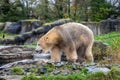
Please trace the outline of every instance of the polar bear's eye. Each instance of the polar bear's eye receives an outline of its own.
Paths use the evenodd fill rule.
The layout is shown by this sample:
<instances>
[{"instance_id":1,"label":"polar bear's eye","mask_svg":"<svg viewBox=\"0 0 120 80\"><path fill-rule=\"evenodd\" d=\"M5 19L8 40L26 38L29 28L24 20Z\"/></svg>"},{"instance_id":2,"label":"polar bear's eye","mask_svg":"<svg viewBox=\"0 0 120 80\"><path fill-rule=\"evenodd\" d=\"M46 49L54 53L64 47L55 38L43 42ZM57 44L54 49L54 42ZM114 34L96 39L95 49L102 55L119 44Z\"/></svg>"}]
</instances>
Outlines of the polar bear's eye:
<instances>
[{"instance_id":1,"label":"polar bear's eye","mask_svg":"<svg viewBox=\"0 0 120 80\"><path fill-rule=\"evenodd\" d=\"M45 37L44 40L47 41L48 39L48 37Z\"/></svg>"}]
</instances>

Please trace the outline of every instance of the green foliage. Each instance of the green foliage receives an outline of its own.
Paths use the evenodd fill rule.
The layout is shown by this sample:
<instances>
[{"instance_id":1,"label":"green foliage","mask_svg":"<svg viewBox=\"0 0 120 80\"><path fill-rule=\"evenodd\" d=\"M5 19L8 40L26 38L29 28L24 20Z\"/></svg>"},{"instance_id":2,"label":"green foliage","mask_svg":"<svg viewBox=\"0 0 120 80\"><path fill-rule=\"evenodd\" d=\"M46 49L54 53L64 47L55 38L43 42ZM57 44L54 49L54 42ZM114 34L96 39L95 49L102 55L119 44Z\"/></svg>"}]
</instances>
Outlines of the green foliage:
<instances>
[{"instance_id":1,"label":"green foliage","mask_svg":"<svg viewBox=\"0 0 120 80\"><path fill-rule=\"evenodd\" d=\"M115 66L114 67L113 66L111 70L108 74L110 79L116 80L120 80L120 68L119 68Z\"/></svg>"},{"instance_id":2,"label":"green foliage","mask_svg":"<svg viewBox=\"0 0 120 80\"><path fill-rule=\"evenodd\" d=\"M112 7L111 4L106 2L106 0L92 0L91 3L91 19L94 21L99 21L104 19L108 19L106 18L110 17L110 10L111 12L110 7Z\"/></svg>"},{"instance_id":3,"label":"green foliage","mask_svg":"<svg viewBox=\"0 0 120 80\"><path fill-rule=\"evenodd\" d=\"M103 34L96 36L95 37L96 40L101 40L103 42L107 43L111 46L113 46L111 47L115 50L118 50L120 47L120 33L118 32L110 32L112 33L104 34Z\"/></svg>"},{"instance_id":4,"label":"green foliage","mask_svg":"<svg viewBox=\"0 0 120 80\"><path fill-rule=\"evenodd\" d=\"M22 78L21 80L40 80L38 77L33 74L29 74L31 75L28 75Z\"/></svg>"},{"instance_id":5,"label":"green foliage","mask_svg":"<svg viewBox=\"0 0 120 80\"><path fill-rule=\"evenodd\" d=\"M85 68L80 71L82 72L71 74L66 75L68 76L62 75L61 74L59 75L50 76L50 75L45 76L41 75L43 76L37 76L33 74L28 75L24 76L21 80L120 80L120 75L119 77L120 73L120 68L116 67L112 67L111 71L107 74L106 72L106 74L102 72L98 72L94 73L88 72L86 68L85 70Z\"/></svg>"},{"instance_id":6,"label":"green foliage","mask_svg":"<svg viewBox=\"0 0 120 80\"><path fill-rule=\"evenodd\" d=\"M106 63L114 63L119 62L120 58L120 33L118 32L111 32L111 33L99 35L95 37L95 39L100 40L103 42L108 43L111 47L113 49L108 50L110 49L107 50L107 54L104 52L105 54L103 56L107 55L109 57L109 56L113 57L109 60L111 61L107 61L106 58L103 62L101 61L99 62ZM99 56L95 58L100 58L100 56Z\"/></svg>"},{"instance_id":7,"label":"green foliage","mask_svg":"<svg viewBox=\"0 0 120 80\"><path fill-rule=\"evenodd\" d=\"M10 34L0 30L0 38L1 40L8 39L15 39L13 38L18 35L14 34ZM3 37L4 34L4 39Z\"/></svg>"},{"instance_id":8,"label":"green foliage","mask_svg":"<svg viewBox=\"0 0 120 80\"><path fill-rule=\"evenodd\" d=\"M116 4L120 2L112 3L114 4L110 3L110 0L12 0L12 2L9 0L0 0L0 21L4 21L2 22L9 21L16 21L22 19L34 18L42 20L49 22L53 21L57 19L66 18L70 18L76 21L86 21L90 20L95 21L99 21L105 19L106 19L112 15L120 16L120 5L119 3L117 7ZM118 1L120 0L116 0Z\"/></svg>"},{"instance_id":9,"label":"green foliage","mask_svg":"<svg viewBox=\"0 0 120 80\"><path fill-rule=\"evenodd\" d=\"M25 19L28 18L29 14L28 13L29 9L26 7L25 6L22 2L23 1L17 0L13 3L8 0L1 0L0 3L0 11L1 9L0 14L1 12L0 16L0 20L1 22L12 21L17 21L21 19Z\"/></svg>"},{"instance_id":10,"label":"green foliage","mask_svg":"<svg viewBox=\"0 0 120 80\"><path fill-rule=\"evenodd\" d=\"M89 74L87 75L87 79L92 80L106 80L107 79L106 75L102 72L97 72L95 73Z\"/></svg>"},{"instance_id":11,"label":"green foliage","mask_svg":"<svg viewBox=\"0 0 120 80\"><path fill-rule=\"evenodd\" d=\"M11 74L16 75L20 75L24 74L24 70L22 68L18 67L13 67L11 70Z\"/></svg>"}]
</instances>

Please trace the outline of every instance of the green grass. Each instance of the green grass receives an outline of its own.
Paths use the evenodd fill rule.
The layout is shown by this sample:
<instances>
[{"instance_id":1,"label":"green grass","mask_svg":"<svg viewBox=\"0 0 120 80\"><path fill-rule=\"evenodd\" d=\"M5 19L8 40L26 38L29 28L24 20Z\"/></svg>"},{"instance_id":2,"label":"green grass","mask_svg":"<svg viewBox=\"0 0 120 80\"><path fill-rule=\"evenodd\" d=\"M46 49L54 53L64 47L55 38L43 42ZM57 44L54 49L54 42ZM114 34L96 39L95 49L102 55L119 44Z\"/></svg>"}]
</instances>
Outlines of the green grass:
<instances>
[{"instance_id":1,"label":"green grass","mask_svg":"<svg viewBox=\"0 0 120 80\"><path fill-rule=\"evenodd\" d=\"M5 39L14 39L15 36L17 36L17 34L10 34L6 32L2 31L0 31L0 39L4 40ZM5 37L3 39L3 34Z\"/></svg>"},{"instance_id":2,"label":"green grass","mask_svg":"<svg viewBox=\"0 0 120 80\"><path fill-rule=\"evenodd\" d=\"M110 52L108 50L108 54L111 54L112 59L110 59L110 63L112 64L112 63L116 64L120 64L119 60L120 62L120 32L110 32L112 33L104 34L103 34L96 36L95 37L96 40L99 40L103 42L108 43L111 47L112 48ZM104 61L106 62L105 59Z\"/></svg>"},{"instance_id":3,"label":"green grass","mask_svg":"<svg viewBox=\"0 0 120 80\"><path fill-rule=\"evenodd\" d=\"M22 68L18 67L13 67L11 70L11 74L14 75L21 75L25 72L24 71Z\"/></svg>"},{"instance_id":4,"label":"green grass","mask_svg":"<svg viewBox=\"0 0 120 80\"><path fill-rule=\"evenodd\" d=\"M99 40L103 42L107 43L114 49L119 49L120 47L120 33L118 32L110 32L112 33L104 34L103 34L96 36L95 37L96 40Z\"/></svg>"},{"instance_id":5,"label":"green grass","mask_svg":"<svg viewBox=\"0 0 120 80\"><path fill-rule=\"evenodd\" d=\"M68 76L63 75L59 75L51 76L50 75L44 76L37 76L34 74L27 75L22 78L21 80L120 80L120 75L119 77L120 73L120 68L116 67L112 67L111 71L106 74L102 72L98 72L94 73L88 72L85 68L80 71L82 72L71 74L66 75Z\"/></svg>"}]
</instances>

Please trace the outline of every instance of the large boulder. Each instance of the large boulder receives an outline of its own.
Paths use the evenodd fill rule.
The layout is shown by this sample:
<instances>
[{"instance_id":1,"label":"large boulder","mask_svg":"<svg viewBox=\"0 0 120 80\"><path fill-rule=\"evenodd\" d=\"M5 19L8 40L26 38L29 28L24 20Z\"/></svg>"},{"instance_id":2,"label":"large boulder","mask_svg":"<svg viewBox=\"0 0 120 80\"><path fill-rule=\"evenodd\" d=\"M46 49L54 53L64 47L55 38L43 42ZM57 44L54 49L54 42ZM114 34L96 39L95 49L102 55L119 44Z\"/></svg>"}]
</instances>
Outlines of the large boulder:
<instances>
[{"instance_id":1,"label":"large boulder","mask_svg":"<svg viewBox=\"0 0 120 80\"><path fill-rule=\"evenodd\" d=\"M20 34L18 33L22 34L26 32L28 32L38 28L39 27L44 23L39 20L19 20L21 21L13 22L7 22L5 23L5 27L4 31L8 33L15 34Z\"/></svg>"},{"instance_id":2,"label":"large boulder","mask_svg":"<svg viewBox=\"0 0 120 80\"><path fill-rule=\"evenodd\" d=\"M33 30L38 28L39 27L43 25L43 22L39 20L35 19L29 19L31 20L27 19L29 20L22 20L22 24L21 27L22 25L20 34L24 34L22 33L33 31Z\"/></svg>"},{"instance_id":3,"label":"large boulder","mask_svg":"<svg viewBox=\"0 0 120 80\"><path fill-rule=\"evenodd\" d=\"M3 30L4 28L5 23L4 25L4 23L0 23L0 30Z\"/></svg>"},{"instance_id":4,"label":"large boulder","mask_svg":"<svg viewBox=\"0 0 120 80\"><path fill-rule=\"evenodd\" d=\"M18 46L0 46L0 64L11 62L12 62L24 59L31 59L33 56L34 49L32 48L26 48Z\"/></svg>"},{"instance_id":5,"label":"large boulder","mask_svg":"<svg viewBox=\"0 0 120 80\"><path fill-rule=\"evenodd\" d=\"M104 43L101 41L95 41L93 47L93 51L92 49L93 53L94 59L98 61L101 60L103 60L107 58L110 58L112 53L111 51L112 51L111 47L106 43Z\"/></svg>"},{"instance_id":6,"label":"large boulder","mask_svg":"<svg viewBox=\"0 0 120 80\"><path fill-rule=\"evenodd\" d=\"M7 32L9 27L12 23L13 22L5 22L5 24L4 31Z\"/></svg>"},{"instance_id":7,"label":"large boulder","mask_svg":"<svg viewBox=\"0 0 120 80\"><path fill-rule=\"evenodd\" d=\"M72 22L72 20L68 19L61 19L63 20L58 20L52 23L46 24L44 24L44 25L40 27L39 25L43 25L41 24L43 23L40 24L38 20L38 24L37 21L34 20L30 21L32 20L28 21L30 20L25 21L27 20L22 21L22 27L20 32L22 34L14 37L16 38L13 39L10 39L0 40L0 44L19 44L17 45L21 44L25 44L23 43L28 44L34 42L36 42L40 37L46 33L51 29L54 27L58 26L59 25L66 24L64 23ZM33 27L29 26L32 25L33 25Z\"/></svg>"},{"instance_id":8,"label":"large boulder","mask_svg":"<svg viewBox=\"0 0 120 80\"><path fill-rule=\"evenodd\" d=\"M115 31L120 31L120 18L116 19L109 18L106 20L102 20L100 23L101 28L102 32L103 33L107 33Z\"/></svg>"},{"instance_id":9,"label":"large boulder","mask_svg":"<svg viewBox=\"0 0 120 80\"><path fill-rule=\"evenodd\" d=\"M7 26L5 26L5 31L8 33L15 34L19 34L21 30L21 26L22 22L20 21L16 22L14 22Z\"/></svg>"}]
</instances>

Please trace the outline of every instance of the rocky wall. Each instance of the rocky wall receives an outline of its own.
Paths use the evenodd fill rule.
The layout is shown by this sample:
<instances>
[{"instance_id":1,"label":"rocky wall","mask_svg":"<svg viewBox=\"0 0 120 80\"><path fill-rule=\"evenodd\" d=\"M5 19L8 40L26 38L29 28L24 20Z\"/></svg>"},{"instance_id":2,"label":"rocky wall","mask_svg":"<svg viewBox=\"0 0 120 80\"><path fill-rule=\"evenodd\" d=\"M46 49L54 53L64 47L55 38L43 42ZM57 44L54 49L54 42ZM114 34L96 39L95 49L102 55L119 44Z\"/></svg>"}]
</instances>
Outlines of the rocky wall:
<instances>
[{"instance_id":1,"label":"rocky wall","mask_svg":"<svg viewBox=\"0 0 120 80\"><path fill-rule=\"evenodd\" d=\"M64 24L72 21L73 20L65 19L61 19L63 20L59 20L49 24L45 24L42 26L36 29L30 30L31 31L27 30L30 32L26 32L22 34L17 36L13 39L8 39L0 40L0 44L15 44L20 45L28 42L25 41L28 41L29 43L37 41L38 38L42 35L46 33L52 28L56 26Z\"/></svg>"},{"instance_id":2,"label":"rocky wall","mask_svg":"<svg viewBox=\"0 0 120 80\"><path fill-rule=\"evenodd\" d=\"M30 19L32 20L22 20L15 22L5 22L4 25L5 23L3 31L8 32L6 33L17 34L23 34L23 33L31 31L38 28L38 27L42 26L43 22L39 20L33 19L34 20Z\"/></svg>"},{"instance_id":3,"label":"rocky wall","mask_svg":"<svg viewBox=\"0 0 120 80\"><path fill-rule=\"evenodd\" d=\"M70 22L73 20L65 19L61 19L63 20L59 20L52 23L46 24L44 24L44 25L40 27L40 23L39 25L36 21L34 22L35 21L30 21L28 20L21 24L22 26L22 27L21 29L19 25L19 27L15 28L12 30L9 29L9 26L12 25L16 26L16 23L19 23L20 25L21 21L19 21L17 22L12 24L11 22L1 23L0 26L1 31L4 27L4 31L8 31L8 28L10 32L15 33L19 33L22 35L17 36L12 40L10 39L0 40L0 44L22 44L27 43L27 44L32 42L36 42L38 39L39 38L47 32L52 28L56 26L61 25L68 22ZM94 35L104 34L114 31L118 31L116 32L120 31L120 19L109 20L108 18L108 20L104 20L100 22L80 22L83 24L87 26L93 31ZM5 28L4 26L5 25Z\"/></svg>"}]
</instances>

